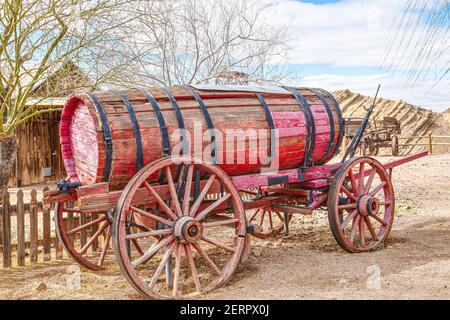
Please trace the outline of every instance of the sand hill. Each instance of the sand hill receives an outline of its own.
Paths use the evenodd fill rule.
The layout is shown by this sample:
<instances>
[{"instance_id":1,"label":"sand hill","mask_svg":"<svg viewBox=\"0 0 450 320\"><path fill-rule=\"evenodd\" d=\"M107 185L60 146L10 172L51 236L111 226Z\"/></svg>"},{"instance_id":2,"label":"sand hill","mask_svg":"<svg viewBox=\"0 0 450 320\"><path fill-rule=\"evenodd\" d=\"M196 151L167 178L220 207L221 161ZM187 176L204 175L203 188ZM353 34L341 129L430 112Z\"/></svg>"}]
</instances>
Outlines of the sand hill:
<instances>
[{"instance_id":1,"label":"sand hill","mask_svg":"<svg viewBox=\"0 0 450 320\"><path fill-rule=\"evenodd\" d=\"M392 100L381 98L377 100L377 107L373 115L377 120L381 120L386 116L394 117L401 121L401 136L418 136L431 134L436 135L450 135L450 108L441 113L434 112L430 110L415 106L401 100ZM333 93L340 105L345 117L363 117L365 114L364 106L369 106L373 101L373 97L366 96L346 90L340 90ZM405 154L422 150L426 147L402 147L400 150L401 154ZM450 146L436 146L434 149L435 153L443 153L450 152ZM380 154L389 154L390 150L382 149ZM450 142L450 139L441 139L435 142ZM401 143L410 143L416 141L411 141L401 140ZM422 142L428 142L423 139Z\"/></svg>"}]
</instances>

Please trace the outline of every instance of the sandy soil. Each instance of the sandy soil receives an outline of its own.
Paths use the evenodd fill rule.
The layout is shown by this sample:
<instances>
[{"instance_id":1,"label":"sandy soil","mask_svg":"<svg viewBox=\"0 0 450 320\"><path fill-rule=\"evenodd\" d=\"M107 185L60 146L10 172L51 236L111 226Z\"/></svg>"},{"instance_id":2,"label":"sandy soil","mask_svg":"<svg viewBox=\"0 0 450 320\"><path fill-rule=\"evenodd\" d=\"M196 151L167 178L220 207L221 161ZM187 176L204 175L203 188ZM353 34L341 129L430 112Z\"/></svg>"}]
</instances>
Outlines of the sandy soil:
<instances>
[{"instance_id":1,"label":"sandy soil","mask_svg":"<svg viewBox=\"0 0 450 320\"><path fill-rule=\"evenodd\" d=\"M280 237L267 241L253 241L253 245L260 254L253 255L245 265L241 265L238 271L227 285L202 297L206 299L418 299L450 299L450 206L450 155L428 157L406 165L393 172L397 198L397 215L393 230L384 250L368 254L347 254L338 247L329 230L325 211L310 217L295 217L288 237ZM69 289L67 285L73 275L74 263L69 260L38 265L32 268L16 268L6 271L0 268L0 298L10 299L142 299L122 277L111 256L108 270L96 273L81 269L81 289ZM388 157L381 160L386 163Z\"/></svg>"}]
</instances>

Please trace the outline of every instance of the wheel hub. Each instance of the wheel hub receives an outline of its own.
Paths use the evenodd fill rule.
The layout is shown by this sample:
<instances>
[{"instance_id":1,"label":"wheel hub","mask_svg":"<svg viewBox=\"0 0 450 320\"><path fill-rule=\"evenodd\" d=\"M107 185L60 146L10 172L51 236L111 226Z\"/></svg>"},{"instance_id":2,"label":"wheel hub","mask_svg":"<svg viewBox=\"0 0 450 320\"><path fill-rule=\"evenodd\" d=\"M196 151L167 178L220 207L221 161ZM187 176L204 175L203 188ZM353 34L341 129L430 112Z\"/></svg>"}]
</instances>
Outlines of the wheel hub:
<instances>
[{"instance_id":1,"label":"wheel hub","mask_svg":"<svg viewBox=\"0 0 450 320\"><path fill-rule=\"evenodd\" d=\"M378 198L367 196L369 195L364 195L360 197L359 198L357 204L357 209L359 214L363 216L375 215L378 214L380 206Z\"/></svg>"},{"instance_id":2,"label":"wheel hub","mask_svg":"<svg viewBox=\"0 0 450 320\"><path fill-rule=\"evenodd\" d=\"M175 223L173 228L173 232L176 239L181 242L186 242L193 243L198 241L202 237L203 231L203 227L201 223L193 218L188 216L183 216L178 219Z\"/></svg>"}]
</instances>

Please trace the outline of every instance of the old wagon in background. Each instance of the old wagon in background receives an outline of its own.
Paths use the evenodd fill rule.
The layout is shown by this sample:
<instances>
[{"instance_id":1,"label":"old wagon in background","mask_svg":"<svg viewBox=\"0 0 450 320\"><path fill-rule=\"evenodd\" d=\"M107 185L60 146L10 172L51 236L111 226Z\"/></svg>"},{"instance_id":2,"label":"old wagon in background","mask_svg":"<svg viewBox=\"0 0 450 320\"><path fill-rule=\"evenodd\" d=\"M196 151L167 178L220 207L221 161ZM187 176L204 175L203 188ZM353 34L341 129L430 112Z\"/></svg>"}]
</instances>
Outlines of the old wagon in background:
<instances>
[{"instance_id":1,"label":"old wagon in background","mask_svg":"<svg viewBox=\"0 0 450 320\"><path fill-rule=\"evenodd\" d=\"M354 157L373 107L371 107L340 162L330 161L339 153L344 134L344 123L338 103L328 91L313 88L243 87L230 86L210 87L177 86L169 88L133 89L119 92L111 91L72 96L63 110L60 128L61 143L68 178L58 184L58 190L46 192L45 203L56 203L55 214L57 235L69 254L82 265L93 270L103 269L112 249L123 274L134 288L151 298L185 298L210 291L226 282L250 253L250 236L266 238L288 232L291 219L298 214L309 215L318 209L327 210L332 235L343 249L353 253L372 251L381 247L388 236L394 220L395 198L389 171L399 165L425 155L420 154L383 165L371 157ZM231 128L267 132L268 143L264 144L262 137L236 137L246 142L236 149L220 148L221 137L228 137ZM198 120L205 129L206 137L199 146L194 143ZM250 160L253 153L258 155L256 162Z\"/></svg>"},{"instance_id":2,"label":"old wagon in background","mask_svg":"<svg viewBox=\"0 0 450 320\"><path fill-rule=\"evenodd\" d=\"M398 137L401 133L401 122L394 117L385 117L381 120L369 120L368 124L360 143L359 147L364 155L378 156L380 148L390 148L393 156L397 156L399 153L399 141ZM349 118L345 118L345 136L346 142L351 141L360 127L364 119L360 118L351 117Z\"/></svg>"}]
</instances>

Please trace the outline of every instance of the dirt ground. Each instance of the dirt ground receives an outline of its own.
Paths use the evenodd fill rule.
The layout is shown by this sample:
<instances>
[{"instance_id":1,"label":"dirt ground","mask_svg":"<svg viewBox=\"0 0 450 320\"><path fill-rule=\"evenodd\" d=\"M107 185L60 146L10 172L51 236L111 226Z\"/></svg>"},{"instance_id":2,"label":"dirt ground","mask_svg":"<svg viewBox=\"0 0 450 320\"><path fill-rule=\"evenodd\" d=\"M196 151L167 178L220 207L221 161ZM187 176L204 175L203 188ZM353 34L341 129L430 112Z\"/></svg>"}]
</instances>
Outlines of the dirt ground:
<instances>
[{"instance_id":1,"label":"dirt ground","mask_svg":"<svg viewBox=\"0 0 450 320\"><path fill-rule=\"evenodd\" d=\"M210 299L450 299L450 154L427 157L403 166L394 172L394 183L396 191L396 220L390 237L383 250L367 254L347 254L338 247L329 231L326 213L321 211L311 217L295 217L288 236L265 241L253 241L254 252L247 263L241 266L227 285L199 298ZM38 265L32 268L16 268L9 270L0 269L0 298L7 299L142 299L120 273L111 255L108 270L101 272L92 272L81 268L81 288L72 288L66 284L71 283L73 268L77 268L71 260ZM382 163L390 158L381 158Z\"/></svg>"}]
</instances>

